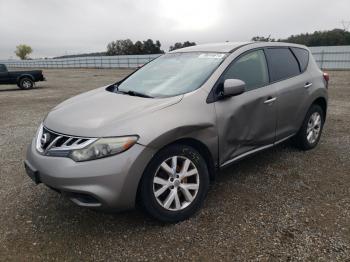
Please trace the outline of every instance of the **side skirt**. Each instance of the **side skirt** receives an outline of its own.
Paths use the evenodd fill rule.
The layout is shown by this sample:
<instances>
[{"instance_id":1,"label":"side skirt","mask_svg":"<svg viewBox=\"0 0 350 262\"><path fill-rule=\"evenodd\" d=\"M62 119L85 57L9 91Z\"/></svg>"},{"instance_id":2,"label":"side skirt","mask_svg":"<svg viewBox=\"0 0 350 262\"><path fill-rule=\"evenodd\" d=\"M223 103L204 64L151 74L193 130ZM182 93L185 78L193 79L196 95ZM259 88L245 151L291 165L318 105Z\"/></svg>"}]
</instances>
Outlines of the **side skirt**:
<instances>
[{"instance_id":1,"label":"side skirt","mask_svg":"<svg viewBox=\"0 0 350 262\"><path fill-rule=\"evenodd\" d=\"M223 168L238 161L251 155L267 149L277 145L289 139L295 135L296 135L295 133L293 134L288 136L273 143L274 144L269 144L252 150L244 153L233 158L225 162L221 165L220 164L220 168Z\"/></svg>"}]
</instances>

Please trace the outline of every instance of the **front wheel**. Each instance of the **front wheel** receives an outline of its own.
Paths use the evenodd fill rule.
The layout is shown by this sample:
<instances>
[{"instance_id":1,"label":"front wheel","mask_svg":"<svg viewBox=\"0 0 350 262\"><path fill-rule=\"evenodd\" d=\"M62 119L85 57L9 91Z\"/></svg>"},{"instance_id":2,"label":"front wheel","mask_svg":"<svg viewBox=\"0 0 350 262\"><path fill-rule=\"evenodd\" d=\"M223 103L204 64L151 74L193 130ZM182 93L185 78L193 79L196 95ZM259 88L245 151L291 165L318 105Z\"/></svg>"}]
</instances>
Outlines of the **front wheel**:
<instances>
[{"instance_id":1,"label":"front wheel","mask_svg":"<svg viewBox=\"0 0 350 262\"><path fill-rule=\"evenodd\" d=\"M153 217L163 222L170 222L172 223L184 220L193 215L201 206L207 193L209 185L209 176L207 166L202 156L194 148L184 145L172 145L162 150L156 154L145 171L140 185L139 200L142 206L147 213Z\"/></svg>"},{"instance_id":2,"label":"front wheel","mask_svg":"<svg viewBox=\"0 0 350 262\"><path fill-rule=\"evenodd\" d=\"M21 79L20 80L18 84L19 88L24 89L32 89L34 87L34 83L32 79L26 77Z\"/></svg>"},{"instance_id":3,"label":"front wheel","mask_svg":"<svg viewBox=\"0 0 350 262\"><path fill-rule=\"evenodd\" d=\"M313 148L316 147L320 139L324 123L324 116L325 114L320 106L316 104L312 105L307 113L301 128L298 133L296 137L296 142L298 147L303 150L308 150Z\"/></svg>"}]
</instances>

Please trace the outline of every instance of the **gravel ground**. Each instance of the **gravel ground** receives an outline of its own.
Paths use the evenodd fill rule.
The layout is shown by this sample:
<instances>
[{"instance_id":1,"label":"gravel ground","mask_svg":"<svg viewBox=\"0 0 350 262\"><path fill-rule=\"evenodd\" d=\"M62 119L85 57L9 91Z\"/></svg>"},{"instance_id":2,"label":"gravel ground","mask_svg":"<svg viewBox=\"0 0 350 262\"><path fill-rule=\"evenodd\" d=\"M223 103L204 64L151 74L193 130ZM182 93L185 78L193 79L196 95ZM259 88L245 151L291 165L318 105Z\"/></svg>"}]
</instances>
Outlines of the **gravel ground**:
<instances>
[{"instance_id":1,"label":"gravel ground","mask_svg":"<svg viewBox=\"0 0 350 262\"><path fill-rule=\"evenodd\" d=\"M34 261L51 260L62 261L93 260L148 261L166 259L175 260L179 259L200 261L217 260L250 260L267 261L284 260L350 261L350 71L331 72L329 113L323 135L318 148L303 153L287 143L254 156L224 170L213 185L202 210L192 219L173 225L164 225L150 219L137 210L118 214L104 214L77 207L43 185L35 186L26 175L22 164L26 149L38 125L48 111L58 103L74 95L112 82L131 71L125 70L62 70L44 70L48 81L38 84L38 88L28 91L23 91L14 86L0 86L0 247L0 261Z\"/></svg>"}]
</instances>

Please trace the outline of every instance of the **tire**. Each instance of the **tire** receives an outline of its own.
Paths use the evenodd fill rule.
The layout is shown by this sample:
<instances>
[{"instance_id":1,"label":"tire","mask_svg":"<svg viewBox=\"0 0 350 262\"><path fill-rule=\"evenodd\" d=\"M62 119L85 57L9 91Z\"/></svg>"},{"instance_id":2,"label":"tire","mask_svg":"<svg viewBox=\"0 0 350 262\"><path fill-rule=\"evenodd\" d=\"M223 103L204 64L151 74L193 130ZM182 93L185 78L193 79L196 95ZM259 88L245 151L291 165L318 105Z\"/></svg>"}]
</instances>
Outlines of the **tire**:
<instances>
[{"instance_id":1,"label":"tire","mask_svg":"<svg viewBox=\"0 0 350 262\"><path fill-rule=\"evenodd\" d=\"M25 78L21 78L18 84L19 88L24 90L31 89L34 87L34 83L32 79L27 77L23 77Z\"/></svg>"},{"instance_id":2,"label":"tire","mask_svg":"<svg viewBox=\"0 0 350 262\"><path fill-rule=\"evenodd\" d=\"M153 158L147 167L140 182L138 198L139 203L146 213L157 220L168 223L175 223L186 219L195 214L197 210L201 207L207 194L209 186L209 175L207 166L203 157L193 148L187 145L176 144L167 147L158 152ZM176 172L171 168L176 166ZM189 185L191 189L185 190ZM173 161L176 156L176 163ZM190 175L187 178L184 174ZM187 170L186 173L181 171Z\"/></svg>"},{"instance_id":3,"label":"tire","mask_svg":"<svg viewBox=\"0 0 350 262\"><path fill-rule=\"evenodd\" d=\"M308 150L312 149L316 147L320 139L324 123L324 119L325 114L322 109L319 105L313 104L308 111L303 122L302 126L297 135L295 138L296 145L302 150ZM316 122L317 117L319 117L319 121ZM313 134L309 134L312 133L313 131Z\"/></svg>"}]
</instances>

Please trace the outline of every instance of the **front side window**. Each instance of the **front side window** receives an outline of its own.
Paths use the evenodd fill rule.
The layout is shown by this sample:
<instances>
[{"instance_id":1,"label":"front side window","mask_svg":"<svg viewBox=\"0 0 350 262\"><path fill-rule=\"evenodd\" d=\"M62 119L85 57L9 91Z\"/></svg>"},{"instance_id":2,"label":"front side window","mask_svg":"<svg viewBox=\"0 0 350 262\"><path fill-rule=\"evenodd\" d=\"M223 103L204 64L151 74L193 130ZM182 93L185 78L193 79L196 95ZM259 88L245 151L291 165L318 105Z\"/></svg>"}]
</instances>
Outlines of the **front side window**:
<instances>
[{"instance_id":1,"label":"front side window","mask_svg":"<svg viewBox=\"0 0 350 262\"><path fill-rule=\"evenodd\" d=\"M262 50L255 50L257 51L252 51L247 54L245 54L239 58L232 64L224 74L222 82L227 79L239 79L245 82L247 91L260 87L264 86L269 83L269 79L267 65L264 53Z\"/></svg>"},{"instance_id":2,"label":"front side window","mask_svg":"<svg viewBox=\"0 0 350 262\"><path fill-rule=\"evenodd\" d=\"M300 74L299 64L289 48L267 48L266 51L268 61L269 65L271 80L273 82L289 78L296 75Z\"/></svg>"},{"instance_id":3,"label":"front side window","mask_svg":"<svg viewBox=\"0 0 350 262\"><path fill-rule=\"evenodd\" d=\"M155 97L166 97L179 95L193 91L200 87L210 76L226 57L225 53L190 52L192 53L176 53L164 55L154 60L141 68L118 85L118 90L122 92L134 92L141 93L148 96Z\"/></svg>"}]
</instances>

